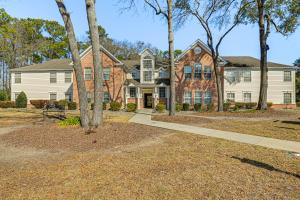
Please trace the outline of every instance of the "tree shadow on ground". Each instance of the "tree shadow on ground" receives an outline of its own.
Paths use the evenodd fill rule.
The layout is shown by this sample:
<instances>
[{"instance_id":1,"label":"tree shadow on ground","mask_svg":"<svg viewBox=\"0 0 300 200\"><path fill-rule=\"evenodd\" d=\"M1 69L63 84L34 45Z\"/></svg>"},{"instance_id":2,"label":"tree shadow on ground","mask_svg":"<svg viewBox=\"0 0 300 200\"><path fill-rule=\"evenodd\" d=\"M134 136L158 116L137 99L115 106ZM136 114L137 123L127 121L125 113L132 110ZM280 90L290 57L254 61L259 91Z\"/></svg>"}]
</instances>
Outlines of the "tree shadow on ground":
<instances>
[{"instance_id":1,"label":"tree shadow on ground","mask_svg":"<svg viewBox=\"0 0 300 200\"><path fill-rule=\"evenodd\" d=\"M275 171L281 173L282 173L293 176L299 179L300 179L300 175L298 174L285 171L276 168L271 165L261 162L258 161L245 158L241 158L236 156L231 156L231 158L236 159L243 163L244 163L260 168L265 169L269 171Z\"/></svg>"},{"instance_id":2,"label":"tree shadow on ground","mask_svg":"<svg viewBox=\"0 0 300 200\"><path fill-rule=\"evenodd\" d=\"M300 121L282 121L282 123L289 124L300 125Z\"/></svg>"}]
</instances>

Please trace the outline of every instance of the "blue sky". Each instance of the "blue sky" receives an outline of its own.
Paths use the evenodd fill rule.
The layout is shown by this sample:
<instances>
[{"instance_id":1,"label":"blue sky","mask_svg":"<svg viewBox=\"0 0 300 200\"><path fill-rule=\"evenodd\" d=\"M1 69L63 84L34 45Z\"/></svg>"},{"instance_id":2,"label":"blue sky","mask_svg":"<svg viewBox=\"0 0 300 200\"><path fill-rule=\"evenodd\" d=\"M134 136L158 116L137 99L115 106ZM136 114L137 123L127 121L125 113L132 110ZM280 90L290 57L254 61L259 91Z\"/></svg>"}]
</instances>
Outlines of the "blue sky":
<instances>
[{"instance_id":1,"label":"blue sky","mask_svg":"<svg viewBox=\"0 0 300 200\"><path fill-rule=\"evenodd\" d=\"M154 16L151 11L141 7L138 10L120 13L120 8L124 5L120 5L117 0L97 0L97 13L98 21L107 31L112 38L119 40L135 41L139 40L151 43L152 45L164 50L168 49L167 34L167 25L160 17ZM5 8L8 13L15 17L24 18L28 17L35 18L40 18L59 21L62 24L61 18L54 0L0 0L0 7ZM232 32L224 41L221 48L221 55L246 55L258 58L259 54L258 30L256 25L241 25ZM269 56L269 60L272 61L287 64L292 64L296 59L300 57L300 26L295 33L287 38L276 33L272 33L268 43L270 47ZM185 49L198 38L205 42L205 34L200 25L196 21L191 21L175 32L175 48L180 49ZM71 14L77 36L80 40L85 38L85 32L88 28L85 10L84 0L65 0L67 6Z\"/></svg>"}]
</instances>

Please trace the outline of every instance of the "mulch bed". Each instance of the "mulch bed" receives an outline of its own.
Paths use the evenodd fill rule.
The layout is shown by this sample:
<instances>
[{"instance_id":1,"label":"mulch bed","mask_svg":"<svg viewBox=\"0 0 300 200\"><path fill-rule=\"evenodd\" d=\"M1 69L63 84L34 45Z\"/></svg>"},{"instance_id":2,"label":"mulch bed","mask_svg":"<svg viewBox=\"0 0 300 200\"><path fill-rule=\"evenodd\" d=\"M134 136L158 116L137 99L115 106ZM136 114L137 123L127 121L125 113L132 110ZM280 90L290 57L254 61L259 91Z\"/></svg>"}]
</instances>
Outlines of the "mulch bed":
<instances>
[{"instance_id":1,"label":"mulch bed","mask_svg":"<svg viewBox=\"0 0 300 200\"><path fill-rule=\"evenodd\" d=\"M40 125L36 125L29 128L25 128L21 130L18 130L0 137L1 141L15 147L30 147L38 149L43 149L55 151L63 150L78 151L85 151L103 149L108 149L123 145L127 145L139 142L147 138L156 137L162 134L166 134L165 130L155 128L141 125L125 123L105 122L103 126L97 129L96 132L89 135L85 135L82 129L78 127L74 127L62 128L55 124Z\"/></svg>"}]
</instances>

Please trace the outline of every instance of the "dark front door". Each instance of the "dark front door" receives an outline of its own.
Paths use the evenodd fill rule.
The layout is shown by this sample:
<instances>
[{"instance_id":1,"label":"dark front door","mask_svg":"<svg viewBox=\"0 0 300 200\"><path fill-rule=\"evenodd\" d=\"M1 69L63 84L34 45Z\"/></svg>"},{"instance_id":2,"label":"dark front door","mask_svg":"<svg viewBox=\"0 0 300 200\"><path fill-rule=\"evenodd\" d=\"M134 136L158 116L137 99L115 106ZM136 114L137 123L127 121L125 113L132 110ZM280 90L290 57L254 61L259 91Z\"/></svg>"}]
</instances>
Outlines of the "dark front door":
<instances>
[{"instance_id":1,"label":"dark front door","mask_svg":"<svg viewBox=\"0 0 300 200\"><path fill-rule=\"evenodd\" d=\"M144 108L152 108L152 94L144 94Z\"/></svg>"}]
</instances>

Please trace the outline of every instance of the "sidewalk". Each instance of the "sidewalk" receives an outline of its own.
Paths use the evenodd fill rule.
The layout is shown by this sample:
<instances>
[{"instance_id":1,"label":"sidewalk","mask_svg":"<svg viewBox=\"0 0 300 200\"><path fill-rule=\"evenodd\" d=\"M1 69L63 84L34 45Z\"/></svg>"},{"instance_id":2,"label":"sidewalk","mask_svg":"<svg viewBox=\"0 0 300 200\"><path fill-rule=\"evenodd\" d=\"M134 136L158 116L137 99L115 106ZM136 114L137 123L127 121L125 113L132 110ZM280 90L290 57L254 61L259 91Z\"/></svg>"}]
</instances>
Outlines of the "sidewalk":
<instances>
[{"instance_id":1,"label":"sidewalk","mask_svg":"<svg viewBox=\"0 0 300 200\"><path fill-rule=\"evenodd\" d=\"M129 122L141 124L151 126L168 129L172 130L186 132L206 136L218 138L244 143L256 145L274 149L283 150L300 153L300 142L289 141L270 138L250 135L237 133L233 132L210 129L181 124L164 122L156 121L151 121L151 115L143 114L137 114L131 118Z\"/></svg>"}]
</instances>

